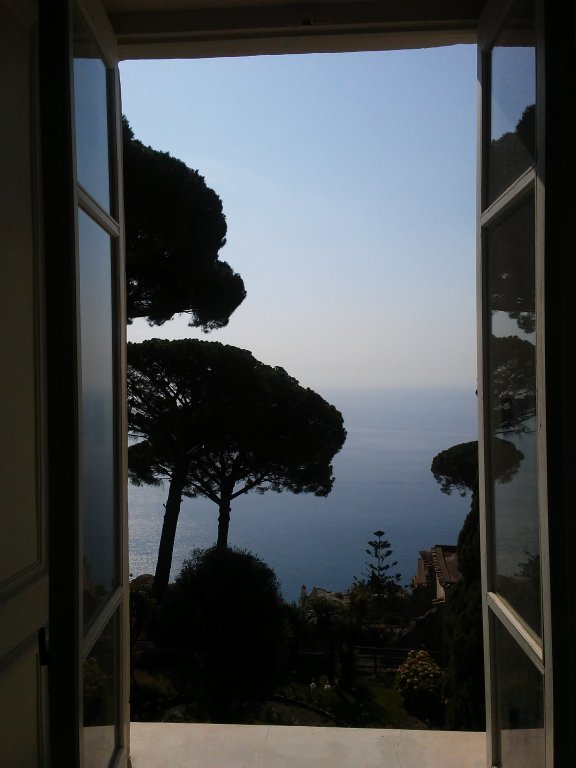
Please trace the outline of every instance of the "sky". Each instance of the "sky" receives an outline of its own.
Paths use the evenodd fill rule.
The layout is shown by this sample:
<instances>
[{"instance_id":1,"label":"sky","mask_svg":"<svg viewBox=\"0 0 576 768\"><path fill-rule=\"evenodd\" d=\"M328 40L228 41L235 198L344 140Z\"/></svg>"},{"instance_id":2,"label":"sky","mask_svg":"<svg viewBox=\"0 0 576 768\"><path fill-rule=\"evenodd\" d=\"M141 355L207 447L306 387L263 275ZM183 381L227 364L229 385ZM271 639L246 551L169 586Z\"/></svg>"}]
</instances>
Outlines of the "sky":
<instances>
[{"instance_id":1,"label":"sky","mask_svg":"<svg viewBox=\"0 0 576 768\"><path fill-rule=\"evenodd\" d=\"M229 231L221 257L243 276L248 295L224 329L206 335L188 326L186 315L153 329L142 319L129 326L129 339L194 337L214 340L248 349L261 361L283 367L304 385L317 389L380 389L392 387L476 387L475 270L476 47L456 46L428 50L211 59L124 62L121 67L123 109L137 138L156 149L166 151L199 171L222 200Z\"/></svg>"}]
</instances>

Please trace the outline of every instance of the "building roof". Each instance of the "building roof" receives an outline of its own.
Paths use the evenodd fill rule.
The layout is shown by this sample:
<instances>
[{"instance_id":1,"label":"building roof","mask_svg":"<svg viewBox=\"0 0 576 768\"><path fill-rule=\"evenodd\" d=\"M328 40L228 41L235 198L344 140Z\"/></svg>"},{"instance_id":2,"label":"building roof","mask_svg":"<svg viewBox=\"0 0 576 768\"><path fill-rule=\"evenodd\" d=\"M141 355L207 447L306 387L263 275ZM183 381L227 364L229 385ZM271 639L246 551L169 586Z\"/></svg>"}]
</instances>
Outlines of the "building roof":
<instances>
[{"instance_id":1,"label":"building roof","mask_svg":"<svg viewBox=\"0 0 576 768\"><path fill-rule=\"evenodd\" d=\"M417 575L413 579L413 586L420 586L426 584L429 576L433 573L438 582L443 588L449 587L457 582L461 579L458 562L457 547L454 545L435 545L429 550L420 550L419 555Z\"/></svg>"},{"instance_id":2,"label":"building roof","mask_svg":"<svg viewBox=\"0 0 576 768\"><path fill-rule=\"evenodd\" d=\"M461 579L458 563L457 547L453 545L435 545L431 551L431 555L434 569L439 582L444 587L449 587Z\"/></svg>"}]
</instances>

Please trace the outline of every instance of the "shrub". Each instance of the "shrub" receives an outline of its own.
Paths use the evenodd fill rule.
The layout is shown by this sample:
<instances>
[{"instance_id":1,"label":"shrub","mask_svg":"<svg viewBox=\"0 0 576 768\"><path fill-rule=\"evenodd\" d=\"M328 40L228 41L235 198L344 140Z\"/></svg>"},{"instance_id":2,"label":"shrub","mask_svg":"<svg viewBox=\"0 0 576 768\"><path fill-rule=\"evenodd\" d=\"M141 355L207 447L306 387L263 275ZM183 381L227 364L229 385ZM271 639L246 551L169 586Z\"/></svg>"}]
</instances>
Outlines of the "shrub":
<instances>
[{"instance_id":1,"label":"shrub","mask_svg":"<svg viewBox=\"0 0 576 768\"><path fill-rule=\"evenodd\" d=\"M436 722L442 720L442 695L443 677L441 669L427 652L423 650L410 651L404 663L398 668L395 681L395 686L403 701L405 708L412 714L422 719L430 719Z\"/></svg>"},{"instance_id":2,"label":"shrub","mask_svg":"<svg viewBox=\"0 0 576 768\"><path fill-rule=\"evenodd\" d=\"M143 670L139 670L133 675L130 698L131 712L131 721L156 721L161 719L164 711L176 697L176 691L169 679L161 673L152 674Z\"/></svg>"},{"instance_id":3,"label":"shrub","mask_svg":"<svg viewBox=\"0 0 576 768\"><path fill-rule=\"evenodd\" d=\"M186 658L194 697L210 719L230 718L233 708L262 699L274 692L285 647L285 626L283 605L276 576L271 568L256 556L244 550L211 548L206 550L196 550L185 564L167 601L164 611L165 624L164 631L168 631L172 642L177 644Z\"/></svg>"}]
</instances>

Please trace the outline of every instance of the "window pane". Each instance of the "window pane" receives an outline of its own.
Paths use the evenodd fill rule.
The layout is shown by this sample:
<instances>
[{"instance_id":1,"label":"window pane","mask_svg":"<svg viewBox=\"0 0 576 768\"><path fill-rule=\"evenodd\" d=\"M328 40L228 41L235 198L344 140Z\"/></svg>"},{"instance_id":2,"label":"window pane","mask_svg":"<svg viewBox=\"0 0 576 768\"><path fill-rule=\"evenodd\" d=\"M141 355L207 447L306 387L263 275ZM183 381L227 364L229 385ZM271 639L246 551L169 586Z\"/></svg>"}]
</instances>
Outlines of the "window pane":
<instances>
[{"instance_id":1,"label":"window pane","mask_svg":"<svg viewBox=\"0 0 576 768\"><path fill-rule=\"evenodd\" d=\"M119 647L118 618L115 614L102 633L84 662L83 669L84 703L84 768L107 768L116 749L119 717L118 697L119 679Z\"/></svg>"},{"instance_id":2,"label":"window pane","mask_svg":"<svg viewBox=\"0 0 576 768\"><path fill-rule=\"evenodd\" d=\"M524 0L515 4L511 17L492 51L491 74L491 122L489 156L489 197L488 204L492 202L535 162L535 55L533 21L534 13L532 3Z\"/></svg>"},{"instance_id":3,"label":"window pane","mask_svg":"<svg viewBox=\"0 0 576 768\"><path fill-rule=\"evenodd\" d=\"M79 221L82 404L82 451L84 571L84 625L88 624L105 598L117 585L115 488L113 338L111 238L91 219L80 210Z\"/></svg>"},{"instance_id":4,"label":"window pane","mask_svg":"<svg viewBox=\"0 0 576 768\"><path fill-rule=\"evenodd\" d=\"M492 506L494 541L494 577L496 590L502 594L536 632L540 634L540 566L536 435L536 402L535 379L536 360L534 274L534 199L532 194L506 216L491 226L487 234L487 282L490 323L488 342L488 406L490 410L491 451L489 473L492 489Z\"/></svg>"},{"instance_id":5,"label":"window pane","mask_svg":"<svg viewBox=\"0 0 576 768\"><path fill-rule=\"evenodd\" d=\"M108 130L107 71L95 42L77 11L74 17L74 91L77 175L78 181L106 211L110 211L109 138Z\"/></svg>"},{"instance_id":6,"label":"window pane","mask_svg":"<svg viewBox=\"0 0 576 768\"><path fill-rule=\"evenodd\" d=\"M505 768L541 768L544 764L544 748L543 679L539 671L498 621L495 619L495 654L497 711L500 741L500 764Z\"/></svg>"}]
</instances>

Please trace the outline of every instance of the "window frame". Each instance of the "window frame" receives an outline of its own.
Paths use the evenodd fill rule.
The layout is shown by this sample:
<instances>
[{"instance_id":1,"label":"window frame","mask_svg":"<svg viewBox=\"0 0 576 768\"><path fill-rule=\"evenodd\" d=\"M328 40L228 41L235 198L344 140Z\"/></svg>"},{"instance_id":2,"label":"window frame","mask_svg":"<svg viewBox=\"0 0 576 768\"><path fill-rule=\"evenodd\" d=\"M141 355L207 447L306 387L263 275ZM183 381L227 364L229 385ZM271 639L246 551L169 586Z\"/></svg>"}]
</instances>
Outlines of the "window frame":
<instances>
[{"instance_id":1,"label":"window frame","mask_svg":"<svg viewBox=\"0 0 576 768\"><path fill-rule=\"evenodd\" d=\"M545 151L543 74L544 56L543 14L541 0L535 0L536 108L536 161L493 201L488 204L488 165L491 111L491 77L490 54L516 0L488 0L479 21L478 50L478 154L477 177L477 273L479 405L479 467L480 523L485 663L486 723L488 749L487 762L488 767L500 765L495 662L495 621L500 623L543 677L544 697L543 705L546 766L554 764L554 730L553 685L551 655L545 651L551 647L550 552L549 548L547 467L545 342L544 227L545 201L543 181L543 160ZM488 404L487 346L489 333L489 310L487 301L485 252L488 227L510 212L528 196L534 194L535 255L536 377L536 431L538 503L540 535L541 620L542 638L538 637L505 599L495 591L493 562L494 544L494 521L488 471L490 464L490 443L487 432L490 419Z\"/></svg>"},{"instance_id":2,"label":"window frame","mask_svg":"<svg viewBox=\"0 0 576 768\"><path fill-rule=\"evenodd\" d=\"M538 202L536 210L536 254L537 306L542 310L538 342L541 353L537 369L538 406L541 414L539 434L542 563L543 614L543 639L547 678L551 682L553 666L559 669L555 686L546 685L547 763L552 767L554 758L570 766L576 758L576 742L569 734L576 712L576 662L569 643L570 630L576 630L576 618L565 615L576 588L576 571L570 564L568 542L576 540L571 481L576 454L570 430L575 418L572 414L567 370L573 353L565 328L570 318L573 299L569 286L574 285L575 268L566 255L574 242L566 210L575 203L575 191L563 191L561 181L575 171L567 125L574 125L575 107L562 98L564 89L576 86L574 71L576 14L573 7L560 11L542 2L540 12L546 22L538 29L537 80L540 103L538 110L538 169L534 183ZM77 353L66 330L75 323L76 303L68 288L75 280L69 257L72 250L70 212L79 201L72 180L70 153L70 52L66 16L67 0L48 0L40 4L40 35L43 156L44 176L59 194L44 199L44 232L49 253L46 258L47 318L49 327L64 329L64 335L48 334L47 355L49 418L49 478L52 498L59 494L63 513L56 522L52 514L50 524L51 553L51 562L62 554L68 570L78 568L74 517L70 513L78 486L78 475L72 470L77 446L71 440L70 400L75 394L62 371L76 370ZM261 31L244 44L215 37L179 42L158 39L139 42L137 32L131 37L130 19L111 12L109 20L98 0L81 0L113 48L117 45L121 58L144 58L150 50L156 58L243 55L288 51L286 44ZM51 581L51 667L67 670L71 658L62 652L67 636L74 636L78 609L69 586ZM432 44L449 44L445 31L436 27L435 31L391 33L366 30L362 44L378 47L376 40L382 41L382 49ZM358 41L363 31L345 24L327 34L321 27L314 36L301 37L300 51L363 49ZM52 734L74 714L74 702L66 695L78 687L73 675L65 674L52 701L63 706L52 718ZM482 18L483 29L494 29L501 23L510 3L488 0ZM472 42L476 40L475 23L466 28L467 39L452 27L450 42ZM50 129L61 125L56 115L64 116L67 129L62 136ZM120 474L126 476L125 453L118 457ZM119 403L125 402L125 377L121 376ZM115 97L118 116L121 110L117 75ZM125 371L124 351L119 349L120 371ZM544 41L555 36L556 45L544 49ZM489 542L489 531L483 531L483 552ZM545 144L544 125L555 144ZM123 223L120 215L120 252L123 246ZM479 371L483 371L483 349L479 349ZM485 611L494 610L495 604L486 600ZM120 546L127 550L127 528ZM483 32L478 42L480 51L486 40ZM70 754L61 735L58 743ZM547 558L550 545L556 557ZM544 514L548 504L554 516ZM120 173L118 199L122 200ZM214 18L225 11L215 8ZM530 646L530 636L521 641ZM544 361L544 341L548 358ZM78 668L78 655L72 657ZM546 176L549 183L544 197ZM547 262L542 258L546 246Z\"/></svg>"},{"instance_id":3,"label":"window frame","mask_svg":"<svg viewBox=\"0 0 576 768\"><path fill-rule=\"evenodd\" d=\"M117 615L118 643L116 705L118 724L116 731L117 748L112 760L112 766L123 766L128 759L129 743L129 594L127 494L127 429L125 372L126 336L124 234L122 175L122 132L120 86L116 40L99 4L93 0L71 0L70 7L73 13L74 6L92 35L106 69L108 135L109 139L108 153L110 173L110 212L106 211L80 183L76 180L77 212L82 211L104 232L110 237L112 276L112 319L113 337L111 349L115 387L113 411L113 437L116 453L113 477L116 536L114 556L118 570L118 586L108 596L86 628L80 621L80 661L85 661L111 620ZM79 740L83 742L83 688L80 684L78 706L79 716ZM79 521L79 550L83 552L81 493L78 507ZM72 132L74 138L74 89L72 72ZM83 586L79 586L80 615L82 611ZM81 369L78 368L78 385L81 393ZM79 420L79 446L81 454L81 420ZM76 244L76 258L79 258L78 234ZM76 162L75 140L73 141L74 166ZM82 749L80 766L84 762ZM79 575L82 582L82 568Z\"/></svg>"},{"instance_id":4,"label":"window frame","mask_svg":"<svg viewBox=\"0 0 576 768\"><path fill-rule=\"evenodd\" d=\"M126 766L129 752L129 644L127 488L127 435L125 369L125 346L126 342L123 208L120 88L116 39L102 5L96 0L47 0L39 5L39 42L42 139L44 245L46 311L44 329L46 339L48 450L50 573L49 695L51 756L54 763L83 766L83 663L112 615L118 614L118 684L116 689L118 720L114 765ZM113 472L117 536L114 556L118 567L118 583L88 627L83 628L82 507L82 420L78 216L82 210L111 240L113 335L111 348L114 387L113 434L116 455ZM110 177L110 213L106 212L76 180L73 19L74 9L80 14L98 46L106 68Z\"/></svg>"}]
</instances>

